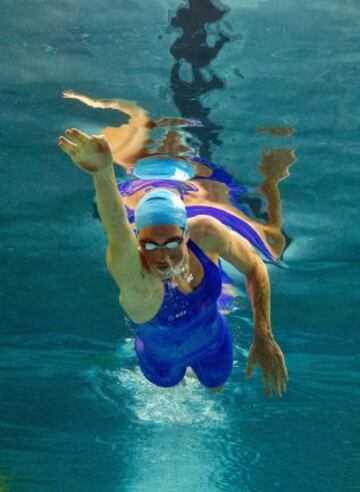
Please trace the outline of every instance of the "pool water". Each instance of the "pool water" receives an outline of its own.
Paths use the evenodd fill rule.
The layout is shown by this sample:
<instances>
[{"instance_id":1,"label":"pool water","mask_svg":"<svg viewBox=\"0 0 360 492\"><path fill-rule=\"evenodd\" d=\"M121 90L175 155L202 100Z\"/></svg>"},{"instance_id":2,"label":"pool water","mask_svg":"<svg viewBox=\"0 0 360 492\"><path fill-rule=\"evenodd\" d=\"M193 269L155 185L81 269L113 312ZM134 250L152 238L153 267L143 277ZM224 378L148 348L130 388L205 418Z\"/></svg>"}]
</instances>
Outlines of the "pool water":
<instances>
[{"instance_id":1,"label":"pool water","mask_svg":"<svg viewBox=\"0 0 360 492\"><path fill-rule=\"evenodd\" d=\"M23 492L154 492L220 491L263 492L354 492L359 490L359 286L359 234L357 223L359 132L357 81L359 77L359 11L357 2L268 0L181 1L163 0L150 4L144 0L48 2L4 2L1 19L2 102L1 149L1 222L0 491ZM81 172L57 149L57 138L67 127L78 127L92 134L125 120L117 112L94 110L59 97L66 88L100 98L127 98L149 109L154 117L181 116L203 122L192 129L189 143L205 157L219 164L240 183L249 187L248 206L260 216L265 203L257 189L261 179L257 169L262 151L283 148L295 153L297 160L281 187L284 227L289 242L281 268L269 265L272 288L272 327L277 340L285 354L289 375L288 389L282 400L266 398L258 371L249 382L244 376L247 353L252 337L251 311L242 277L235 276L239 295L228 318L234 340L235 366L223 393L210 394L194 380L169 391L146 382L136 363L131 326L127 325L118 303L118 291L107 272L104 259L106 243L102 224L93 217L91 178ZM292 128L286 137L260 128Z\"/></svg>"}]
</instances>

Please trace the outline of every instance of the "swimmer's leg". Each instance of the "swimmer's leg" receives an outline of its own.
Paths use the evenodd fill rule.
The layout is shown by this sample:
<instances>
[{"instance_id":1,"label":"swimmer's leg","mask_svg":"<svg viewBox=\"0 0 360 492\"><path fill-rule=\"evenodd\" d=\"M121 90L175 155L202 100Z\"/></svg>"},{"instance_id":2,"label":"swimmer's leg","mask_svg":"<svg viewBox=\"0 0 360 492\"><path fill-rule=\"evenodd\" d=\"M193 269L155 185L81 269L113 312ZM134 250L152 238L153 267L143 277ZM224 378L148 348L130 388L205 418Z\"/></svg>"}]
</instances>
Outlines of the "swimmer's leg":
<instances>
[{"instance_id":1,"label":"swimmer's leg","mask_svg":"<svg viewBox=\"0 0 360 492\"><path fill-rule=\"evenodd\" d=\"M151 382L157 386L164 387L172 387L178 385L183 379L185 375L186 367L176 367L169 361L159 360L148 354L140 337L136 336L135 341L135 350L137 354L140 368L144 376Z\"/></svg>"},{"instance_id":2,"label":"swimmer's leg","mask_svg":"<svg viewBox=\"0 0 360 492\"><path fill-rule=\"evenodd\" d=\"M279 257L283 252L285 245L285 238L281 230L282 222L281 202L278 184L279 182L289 176L289 167L295 162L295 155L292 149L280 148L282 149L272 149L268 152L262 152L259 168L259 172L265 178L259 189L265 196L268 202L267 208L268 216L268 220L267 224L262 226L264 232L267 240L275 256Z\"/></svg>"},{"instance_id":3,"label":"swimmer's leg","mask_svg":"<svg viewBox=\"0 0 360 492\"><path fill-rule=\"evenodd\" d=\"M213 354L202 359L191 366L196 375L201 383L213 392L221 391L224 384L231 374L233 363L233 357L232 338L227 325L223 321L223 333L221 342Z\"/></svg>"},{"instance_id":4,"label":"swimmer's leg","mask_svg":"<svg viewBox=\"0 0 360 492\"><path fill-rule=\"evenodd\" d=\"M167 388L176 386L183 381L186 372L186 368L174 369L171 365L167 364L157 361L152 361L150 365L149 360L139 360L139 365L142 372L146 379L151 382L155 385L161 387Z\"/></svg>"}]
</instances>

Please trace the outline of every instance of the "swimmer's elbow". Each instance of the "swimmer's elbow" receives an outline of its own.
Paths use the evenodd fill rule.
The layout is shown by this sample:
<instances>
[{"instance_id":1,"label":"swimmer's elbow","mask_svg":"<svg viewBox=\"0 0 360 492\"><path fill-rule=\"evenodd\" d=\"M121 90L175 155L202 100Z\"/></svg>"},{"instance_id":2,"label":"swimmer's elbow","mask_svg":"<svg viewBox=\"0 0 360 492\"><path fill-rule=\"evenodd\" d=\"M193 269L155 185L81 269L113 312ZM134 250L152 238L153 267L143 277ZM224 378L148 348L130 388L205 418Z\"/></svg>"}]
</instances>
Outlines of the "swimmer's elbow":
<instances>
[{"instance_id":1,"label":"swimmer's elbow","mask_svg":"<svg viewBox=\"0 0 360 492\"><path fill-rule=\"evenodd\" d=\"M251 264L248 265L248 270L245 275L248 283L255 282L263 286L268 285L269 279L268 272L266 266L260 257L254 252L254 257L252 260Z\"/></svg>"}]
</instances>

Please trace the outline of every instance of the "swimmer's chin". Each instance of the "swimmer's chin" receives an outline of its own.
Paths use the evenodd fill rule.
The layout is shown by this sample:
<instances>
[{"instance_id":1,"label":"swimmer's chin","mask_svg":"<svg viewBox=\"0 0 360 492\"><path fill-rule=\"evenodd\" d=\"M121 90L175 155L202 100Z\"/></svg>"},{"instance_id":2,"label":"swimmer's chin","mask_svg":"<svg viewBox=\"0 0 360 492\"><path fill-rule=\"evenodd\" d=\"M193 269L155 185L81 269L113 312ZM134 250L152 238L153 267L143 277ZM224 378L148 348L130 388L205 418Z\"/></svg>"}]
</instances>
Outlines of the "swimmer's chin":
<instances>
[{"instance_id":1,"label":"swimmer's chin","mask_svg":"<svg viewBox=\"0 0 360 492\"><path fill-rule=\"evenodd\" d=\"M173 278L181 273L181 268L177 267L173 267L169 266L171 267L166 267L160 268L158 267L154 269L155 274L163 280L168 280Z\"/></svg>"},{"instance_id":2,"label":"swimmer's chin","mask_svg":"<svg viewBox=\"0 0 360 492\"><path fill-rule=\"evenodd\" d=\"M187 274L187 266L181 265L180 266L167 268L159 269L161 268L156 268L155 270L155 274L160 278L163 280L170 280L175 278L176 277L180 277L185 279L183 280L187 280L190 281L192 278L188 280L188 279L189 275L185 275Z\"/></svg>"},{"instance_id":3,"label":"swimmer's chin","mask_svg":"<svg viewBox=\"0 0 360 492\"><path fill-rule=\"evenodd\" d=\"M171 269L165 269L167 270L161 269L156 269L155 271L156 275L162 279L162 280L166 280L170 279L176 275L176 273Z\"/></svg>"}]
</instances>

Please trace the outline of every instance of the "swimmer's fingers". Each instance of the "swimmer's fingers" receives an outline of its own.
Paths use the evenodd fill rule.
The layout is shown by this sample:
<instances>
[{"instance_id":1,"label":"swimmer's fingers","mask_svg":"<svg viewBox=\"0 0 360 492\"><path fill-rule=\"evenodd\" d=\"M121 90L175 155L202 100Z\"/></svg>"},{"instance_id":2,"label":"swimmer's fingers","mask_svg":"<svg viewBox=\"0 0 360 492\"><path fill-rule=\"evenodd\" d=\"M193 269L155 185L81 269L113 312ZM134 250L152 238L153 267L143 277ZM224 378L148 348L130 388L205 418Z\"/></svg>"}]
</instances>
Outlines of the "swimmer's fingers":
<instances>
[{"instance_id":1,"label":"swimmer's fingers","mask_svg":"<svg viewBox=\"0 0 360 492\"><path fill-rule=\"evenodd\" d=\"M77 129L67 129L65 131L66 137L60 137L59 144L61 141L63 150L70 152L73 156L75 151L78 152L80 151L89 153L90 152L110 152L109 147L103 135L89 135Z\"/></svg>"},{"instance_id":2,"label":"swimmer's fingers","mask_svg":"<svg viewBox=\"0 0 360 492\"><path fill-rule=\"evenodd\" d=\"M272 356L270 360L270 365L271 375L273 379L273 383L274 389L276 394L281 398L283 393L285 393L286 389L286 382L288 379L288 375L285 362L284 356L282 351L275 341L273 346L274 350Z\"/></svg>"},{"instance_id":3,"label":"swimmer's fingers","mask_svg":"<svg viewBox=\"0 0 360 492\"><path fill-rule=\"evenodd\" d=\"M270 377L268 373L264 373L263 371L262 377L265 388L266 395L269 397L273 396L272 395L272 390L270 384Z\"/></svg>"},{"instance_id":4,"label":"swimmer's fingers","mask_svg":"<svg viewBox=\"0 0 360 492\"><path fill-rule=\"evenodd\" d=\"M279 370L282 378L286 381L290 378L288 378L288 373L285 362L283 355L281 354L282 356L281 361L279 366Z\"/></svg>"},{"instance_id":5,"label":"swimmer's fingers","mask_svg":"<svg viewBox=\"0 0 360 492\"><path fill-rule=\"evenodd\" d=\"M72 142L64 137L60 136L58 141L59 145L59 146L63 152L67 154L75 165L81 169L83 169L83 166L79 165L78 161L79 149L78 145Z\"/></svg>"},{"instance_id":6,"label":"swimmer's fingers","mask_svg":"<svg viewBox=\"0 0 360 492\"><path fill-rule=\"evenodd\" d=\"M70 158L77 167L88 173L93 174L110 167L112 164L112 157L111 152L105 139L101 136L92 136L88 141L84 142L74 139L79 143L76 143L68 138L61 136L59 139L59 146Z\"/></svg>"},{"instance_id":7,"label":"swimmer's fingers","mask_svg":"<svg viewBox=\"0 0 360 492\"><path fill-rule=\"evenodd\" d=\"M65 131L65 133L69 139L71 139L74 143L79 144L84 144L91 141L93 137L77 129L73 128Z\"/></svg>"},{"instance_id":8,"label":"swimmer's fingers","mask_svg":"<svg viewBox=\"0 0 360 492\"><path fill-rule=\"evenodd\" d=\"M280 351L278 355L277 367L276 382L277 380L278 395L281 397L283 393L287 392L286 391L286 382L288 379L288 374L283 353Z\"/></svg>"},{"instance_id":9,"label":"swimmer's fingers","mask_svg":"<svg viewBox=\"0 0 360 492\"><path fill-rule=\"evenodd\" d=\"M281 378L280 374L276 372L269 373L265 372L263 372L263 382L265 387L265 391L267 396L270 397L273 395L273 391L279 398L281 398L286 389L282 379Z\"/></svg>"},{"instance_id":10,"label":"swimmer's fingers","mask_svg":"<svg viewBox=\"0 0 360 492\"><path fill-rule=\"evenodd\" d=\"M250 347L249 353L248 355L246 371L245 376L247 379L251 378L253 374L253 370L256 364L254 354L254 345L253 343Z\"/></svg>"},{"instance_id":11,"label":"swimmer's fingers","mask_svg":"<svg viewBox=\"0 0 360 492\"><path fill-rule=\"evenodd\" d=\"M268 397L272 396L273 392L281 398L283 393L286 391L286 381L288 378L284 357L280 348L274 340L270 340L265 343L263 342L255 341L251 346L249 352L246 373L246 378L251 378L254 366L259 366L261 372L266 394Z\"/></svg>"},{"instance_id":12,"label":"swimmer's fingers","mask_svg":"<svg viewBox=\"0 0 360 492\"><path fill-rule=\"evenodd\" d=\"M286 390L287 373L282 353L278 355L278 360L275 360L275 363L271 367L270 371L271 375L273 388L275 393L280 399Z\"/></svg>"},{"instance_id":13,"label":"swimmer's fingers","mask_svg":"<svg viewBox=\"0 0 360 492\"><path fill-rule=\"evenodd\" d=\"M273 378L273 387L275 392L278 396L280 399L282 396L283 392L285 392L285 388L283 384L282 385L283 381L279 372L277 372Z\"/></svg>"},{"instance_id":14,"label":"swimmer's fingers","mask_svg":"<svg viewBox=\"0 0 360 492\"><path fill-rule=\"evenodd\" d=\"M60 147L63 152L66 153L72 160L75 156L78 149L78 145L77 145L69 140L62 136L60 136L58 142Z\"/></svg>"},{"instance_id":15,"label":"swimmer's fingers","mask_svg":"<svg viewBox=\"0 0 360 492\"><path fill-rule=\"evenodd\" d=\"M248 360L245 376L248 380L249 379L251 378L253 374L254 364L252 361Z\"/></svg>"},{"instance_id":16,"label":"swimmer's fingers","mask_svg":"<svg viewBox=\"0 0 360 492\"><path fill-rule=\"evenodd\" d=\"M288 379L288 375L284 359L282 352L279 356L277 367L273 369L273 375L274 387L275 391L281 399L282 395L286 392L286 382Z\"/></svg>"},{"instance_id":17,"label":"swimmer's fingers","mask_svg":"<svg viewBox=\"0 0 360 492\"><path fill-rule=\"evenodd\" d=\"M279 384L281 393L284 394L286 391L286 382L285 380L281 375L280 373L279 378Z\"/></svg>"}]
</instances>

